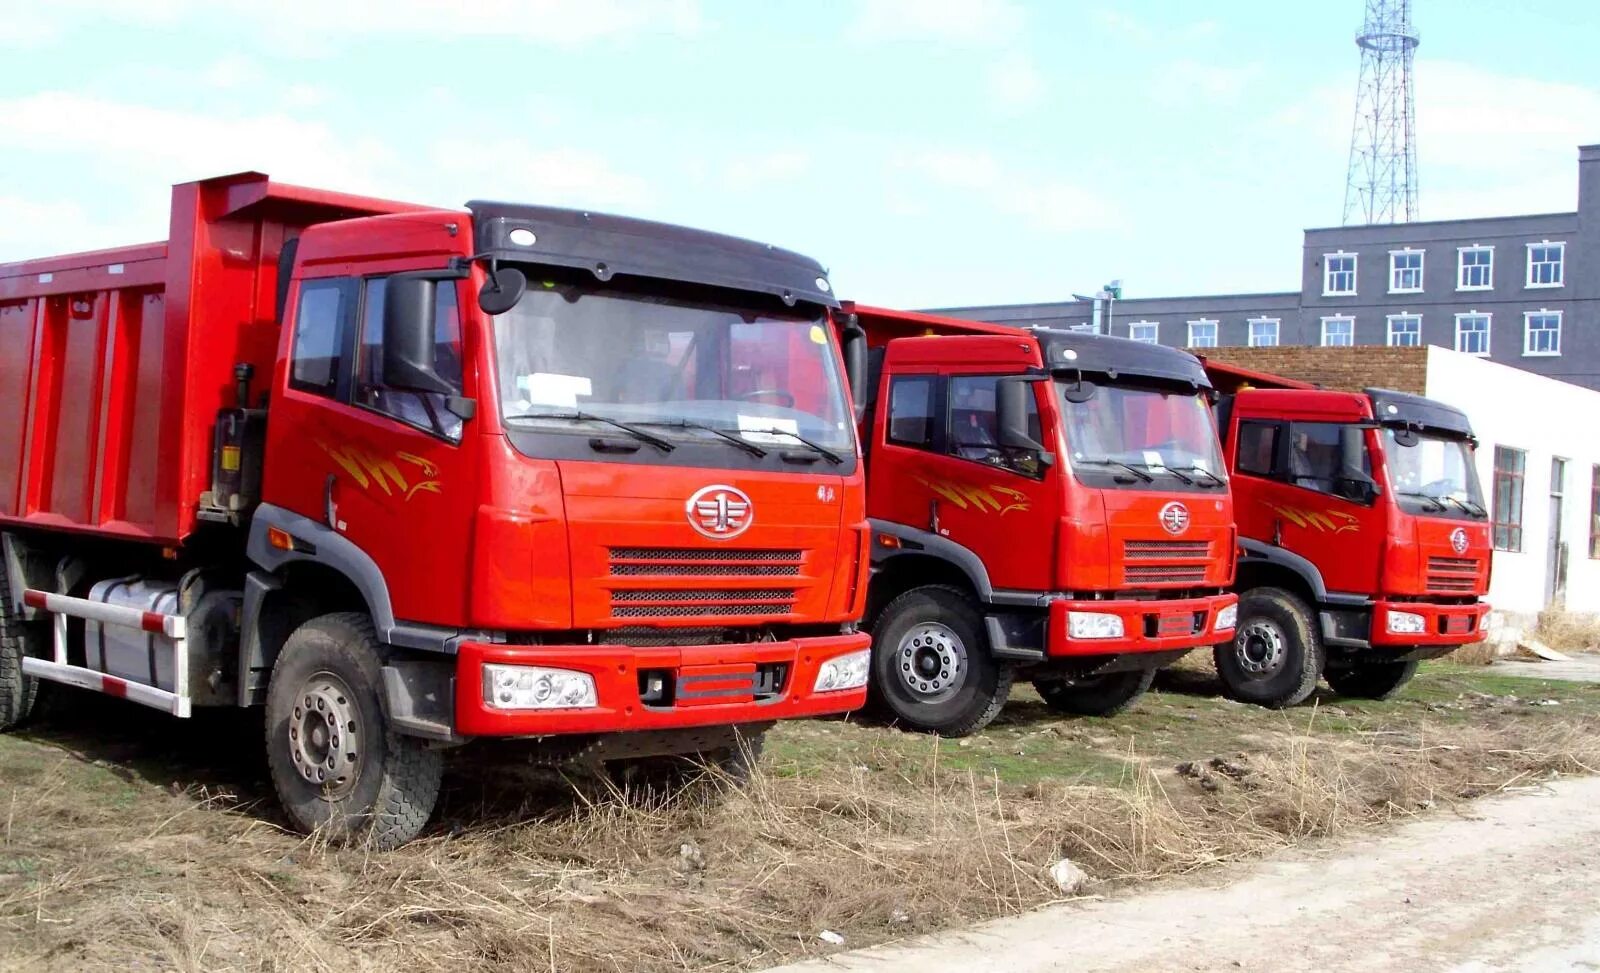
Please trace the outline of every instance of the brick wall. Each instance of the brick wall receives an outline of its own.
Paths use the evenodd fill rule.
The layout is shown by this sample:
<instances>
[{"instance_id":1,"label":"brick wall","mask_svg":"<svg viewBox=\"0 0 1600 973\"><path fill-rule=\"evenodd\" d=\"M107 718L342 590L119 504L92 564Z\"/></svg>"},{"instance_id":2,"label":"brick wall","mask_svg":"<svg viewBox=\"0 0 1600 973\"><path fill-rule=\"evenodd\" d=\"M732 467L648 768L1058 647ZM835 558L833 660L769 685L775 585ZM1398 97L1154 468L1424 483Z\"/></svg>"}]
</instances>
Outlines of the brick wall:
<instances>
[{"instance_id":1,"label":"brick wall","mask_svg":"<svg viewBox=\"0 0 1600 973\"><path fill-rule=\"evenodd\" d=\"M1427 349L1422 347L1377 347L1371 346L1331 347L1284 346L1260 348L1225 346L1198 350L1210 359L1318 384L1333 389L1358 391L1368 387L1383 387L1420 395L1425 393L1427 361Z\"/></svg>"}]
</instances>

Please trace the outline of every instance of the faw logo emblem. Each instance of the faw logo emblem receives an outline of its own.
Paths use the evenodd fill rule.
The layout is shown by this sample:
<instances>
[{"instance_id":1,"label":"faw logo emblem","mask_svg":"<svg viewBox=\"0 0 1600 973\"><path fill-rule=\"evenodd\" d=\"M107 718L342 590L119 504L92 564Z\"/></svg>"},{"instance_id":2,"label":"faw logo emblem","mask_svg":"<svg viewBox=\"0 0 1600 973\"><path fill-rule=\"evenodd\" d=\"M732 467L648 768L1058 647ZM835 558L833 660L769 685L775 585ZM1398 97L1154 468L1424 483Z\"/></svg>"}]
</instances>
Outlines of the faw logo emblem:
<instances>
[{"instance_id":1,"label":"faw logo emblem","mask_svg":"<svg viewBox=\"0 0 1600 973\"><path fill-rule=\"evenodd\" d=\"M1451 546L1455 553L1459 555L1464 554L1467 550L1469 541L1467 534L1463 528L1456 527L1450 535L1450 540Z\"/></svg>"},{"instance_id":2,"label":"faw logo emblem","mask_svg":"<svg viewBox=\"0 0 1600 973\"><path fill-rule=\"evenodd\" d=\"M745 531L753 521L753 506L749 497L738 489L725 485L711 485L703 488L692 495L685 504L686 516L691 526L702 535L715 540L726 540L737 536Z\"/></svg>"},{"instance_id":3,"label":"faw logo emblem","mask_svg":"<svg viewBox=\"0 0 1600 973\"><path fill-rule=\"evenodd\" d=\"M1167 504L1160 509L1159 520L1163 528L1170 534L1177 535L1184 533L1188 528L1190 521L1190 515L1185 505L1175 501Z\"/></svg>"}]
</instances>

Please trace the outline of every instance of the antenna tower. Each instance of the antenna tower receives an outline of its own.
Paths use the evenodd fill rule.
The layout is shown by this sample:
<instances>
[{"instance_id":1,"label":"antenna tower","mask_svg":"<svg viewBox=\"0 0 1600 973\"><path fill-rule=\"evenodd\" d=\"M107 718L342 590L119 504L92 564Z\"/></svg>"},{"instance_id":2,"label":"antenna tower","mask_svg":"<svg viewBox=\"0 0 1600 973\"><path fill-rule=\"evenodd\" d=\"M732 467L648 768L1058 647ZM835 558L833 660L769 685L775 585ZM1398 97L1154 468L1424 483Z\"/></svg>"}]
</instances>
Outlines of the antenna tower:
<instances>
[{"instance_id":1,"label":"antenna tower","mask_svg":"<svg viewBox=\"0 0 1600 973\"><path fill-rule=\"evenodd\" d=\"M1343 221L1345 225L1408 222L1418 217L1414 103L1412 80L1414 52L1420 41L1411 21L1411 0L1365 0L1365 21L1356 39L1362 57L1350 153Z\"/></svg>"}]
</instances>

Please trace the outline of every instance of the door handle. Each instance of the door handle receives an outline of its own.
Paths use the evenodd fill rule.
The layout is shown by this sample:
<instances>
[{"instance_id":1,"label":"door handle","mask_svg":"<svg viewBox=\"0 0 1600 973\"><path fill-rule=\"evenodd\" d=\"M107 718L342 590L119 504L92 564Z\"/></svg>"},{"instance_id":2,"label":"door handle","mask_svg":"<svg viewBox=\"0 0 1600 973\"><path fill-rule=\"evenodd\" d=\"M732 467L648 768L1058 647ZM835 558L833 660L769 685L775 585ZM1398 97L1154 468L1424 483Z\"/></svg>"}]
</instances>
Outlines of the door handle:
<instances>
[{"instance_id":1,"label":"door handle","mask_svg":"<svg viewBox=\"0 0 1600 973\"><path fill-rule=\"evenodd\" d=\"M942 536L937 500L930 500L929 513L929 532L936 536Z\"/></svg>"},{"instance_id":2,"label":"door handle","mask_svg":"<svg viewBox=\"0 0 1600 973\"><path fill-rule=\"evenodd\" d=\"M337 513L337 507L334 497L334 491L337 479L336 474L329 473L325 481L325 519L328 527L336 530L340 529Z\"/></svg>"}]
</instances>

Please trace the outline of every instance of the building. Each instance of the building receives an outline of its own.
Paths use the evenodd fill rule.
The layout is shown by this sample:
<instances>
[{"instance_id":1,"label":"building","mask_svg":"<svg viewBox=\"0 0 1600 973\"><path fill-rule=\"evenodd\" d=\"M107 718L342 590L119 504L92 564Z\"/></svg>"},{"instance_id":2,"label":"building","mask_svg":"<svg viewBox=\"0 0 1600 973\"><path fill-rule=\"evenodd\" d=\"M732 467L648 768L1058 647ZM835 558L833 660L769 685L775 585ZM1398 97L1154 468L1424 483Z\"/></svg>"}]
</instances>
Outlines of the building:
<instances>
[{"instance_id":1,"label":"building","mask_svg":"<svg viewBox=\"0 0 1600 973\"><path fill-rule=\"evenodd\" d=\"M1496 611L1527 620L1551 604L1582 612L1600 611L1600 435L1574 435L1574 427L1600 415L1600 393L1470 355L1433 347L1401 347L1382 349L1284 347L1218 348L1206 354L1220 361L1351 391L1380 385L1434 398L1466 411L1480 441L1476 465L1494 528L1495 548L1489 601Z\"/></svg>"},{"instance_id":2,"label":"building","mask_svg":"<svg viewBox=\"0 0 1600 973\"><path fill-rule=\"evenodd\" d=\"M1574 212L1459 220L1331 227L1305 230L1300 290L1274 293L1118 300L1110 308L1112 334L1179 347L1388 345L1401 347L1436 346L1600 390L1600 144L1579 147L1578 209ZM1096 317L1089 301L950 308L935 313L1006 324L1096 328Z\"/></svg>"}]
</instances>

